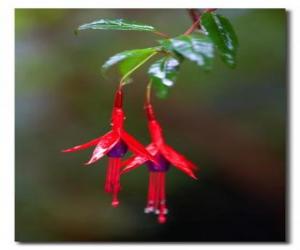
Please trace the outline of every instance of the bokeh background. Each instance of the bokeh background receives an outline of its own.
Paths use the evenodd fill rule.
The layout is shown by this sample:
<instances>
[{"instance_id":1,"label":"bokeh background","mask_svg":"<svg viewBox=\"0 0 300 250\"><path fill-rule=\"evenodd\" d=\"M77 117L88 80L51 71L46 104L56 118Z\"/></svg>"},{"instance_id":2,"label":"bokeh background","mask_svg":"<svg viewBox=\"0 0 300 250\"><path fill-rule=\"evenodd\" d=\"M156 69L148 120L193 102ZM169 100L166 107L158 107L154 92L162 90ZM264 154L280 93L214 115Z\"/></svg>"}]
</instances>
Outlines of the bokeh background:
<instances>
[{"instance_id":1,"label":"bokeh background","mask_svg":"<svg viewBox=\"0 0 300 250\"><path fill-rule=\"evenodd\" d=\"M169 209L168 222L164 225L157 224L155 216L143 214L146 199L148 176L146 168L142 167L122 177L121 205L117 210L110 206L111 199L103 190L107 159L102 160L94 166L87 168L81 167L91 154L91 149L75 154L62 154L60 150L84 142L108 131L113 97L119 78L116 70L111 70L105 79L101 74L100 67L110 56L123 50L153 46L159 38L152 34L140 32L110 31L85 31L76 36L72 32L78 25L102 18L125 18L152 25L174 36L179 35L192 24L186 10L150 9L121 10L95 9L15 9L16 113L16 240L22 242L71 241L140 242L183 241L202 242L282 242L287 240L285 204L287 193L286 186L287 170L287 97L288 91L287 68L287 12L282 9L250 9L218 10L232 21L239 38L240 44L237 69L231 70L217 59L211 73L204 72L193 63L185 62L180 72L178 81L166 100L154 100L157 116L163 126L167 142L201 167L199 181L195 181L173 168L167 176L167 192ZM134 75L134 82L125 88L126 129L146 145L150 141L142 106L147 79L145 67Z\"/></svg>"}]
</instances>

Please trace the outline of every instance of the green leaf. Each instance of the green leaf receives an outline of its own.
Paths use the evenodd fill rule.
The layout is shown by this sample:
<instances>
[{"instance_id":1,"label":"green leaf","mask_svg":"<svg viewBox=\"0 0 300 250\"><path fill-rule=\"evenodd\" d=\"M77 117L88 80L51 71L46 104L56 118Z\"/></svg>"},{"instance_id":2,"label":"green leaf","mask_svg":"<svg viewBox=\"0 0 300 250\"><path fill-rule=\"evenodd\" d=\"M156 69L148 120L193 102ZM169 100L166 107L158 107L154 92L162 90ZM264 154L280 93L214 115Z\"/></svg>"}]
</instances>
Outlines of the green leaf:
<instances>
[{"instance_id":1,"label":"green leaf","mask_svg":"<svg viewBox=\"0 0 300 250\"><path fill-rule=\"evenodd\" d=\"M166 40L161 40L160 42L165 49L173 51L190 60L196 62L200 66L207 70L211 69L212 61L214 54L214 49L212 41L208 37L201 34L194 34L190 35L182 35L178 37L172 39Z\"/></svg>"},{"instance_id":2,"label":"green leaf","mask_svg":"<svg viewBox=\"0 0 300 250\"><path fill-rule=\"evenodd\" d=\"M141 31L145 31L152 32L156 30L153 26L142 24L136 22L130 21L123 19L99 19L101 20L94 21L90 23L84 24L78 27L76 31L90 29L111 30L124 30Z\"/></svg>"},{"instance_id":3,"label":"green leaf","mask_svg":"<svg viewBox=\"0 0 300 250\"><path fill-rule=\"evenodd\" d=\"M178 58L180 61L181 63L184 59L184 57L175 50L174 49L172 45L171 39L163 39L158 41L161 46L160 49L162 51L166 51L172 55Z\"/></svg>"},{"instance_id":4,"label":"green leaf","mask_svg":"<svg viewBox=\"0 0 300 250\"><path fill-rule=\"evenodd\" d=\"M236 65L236 56L238 45L238 39L232 26L229 20L223 16L215 13L207 13L202 14L201 20L201 24L205 29L207 31L208 35L214 43L218 49L222 59L228 66L233 67Z\"/></svg>"},{"instance_id":5,"label":"green leaf","mask_svg":"<svg viewBox=\"0 0 300 250\"><path fill-rule=\"evenodd\" d=\"M112 66L119 63L119 68L120 72L123 77L123 81L126 78L138 68L151 58L151 57L157 53L157 48L156 47L152 48L138 49L124 51L115 55L111 57L103 64L102 68L103 72Z\"/></svg>"},{"instance_id":6,"label":"green leaf","mask_svg":"<svg viewBox=\"0 0 300 250\"><path fill-rule=\"evenodd\" d=\"M153 84L154 88L156 92L156 96L160 98L164 98L167 96L168 92L168 87L169 87L173 86L177 76L180 64L180 60L174 57L168 56L160 59L153 63L150 67L148 71L148 73Z\"/></svg>"},{"instance_id":7,"label":"green leaf","mask_svg":"<svg viewBox=\"0 0 300 250\"><path fill-rule=\"evenodd\" d=\"M168 86L168 87L173 86L177 76L179 68L180 62L178 59L170 56L168 56L158 60L151 65L148 71L149 76L150 74L151 79L157 79L157 81L160 81L163 85Z\"/></svg>"},{"instance_id":8,"label":"green leaf","mask_svg":"<svg viewBox=\"0 0 300 250\"><path fill-rule=\"evenodd\" d=\"M155 90L156 95L157 97L162 99L167 97L169 90L169 88L165 85L157 78L153 78L152 81L153 86Z\"/></svg>"}]
</instances>

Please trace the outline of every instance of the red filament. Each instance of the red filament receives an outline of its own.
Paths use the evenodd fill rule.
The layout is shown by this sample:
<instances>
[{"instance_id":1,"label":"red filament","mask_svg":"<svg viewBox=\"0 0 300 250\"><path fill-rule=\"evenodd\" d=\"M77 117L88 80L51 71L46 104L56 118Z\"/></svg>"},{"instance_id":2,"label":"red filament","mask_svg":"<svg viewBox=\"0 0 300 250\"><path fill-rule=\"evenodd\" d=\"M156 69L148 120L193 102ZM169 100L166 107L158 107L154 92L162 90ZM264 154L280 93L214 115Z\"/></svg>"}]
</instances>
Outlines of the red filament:
<instances>
[{"instance_id":1,"label":"red filament","mask_svg":"<svg viewBox=\"0 0 300 250\"><path fill-rule=\"evenodd\" d=\"M112 201L112 205L113 207L117 207L119 205L118 194L120 190L120 174L121 158L111 157L109 157L109 164L107 170L106 180L105 187L105 191L112 194L113 198Z\"/></svg>"},{"instance_id":2,"label":"red filament","mask_svg":"<svg viewBox=\"0 0 300 250\"><path fill-rule=\"evenodd\" d=\"M165 173L163 172L150 172L149 179L148 194L148 198L147 205L145 209L145 213L149 213L153 212L158 215L158 222L161 223L165 223L166 221L166 216L167 212L165 190Z\"/></svg>"}]
</instances>

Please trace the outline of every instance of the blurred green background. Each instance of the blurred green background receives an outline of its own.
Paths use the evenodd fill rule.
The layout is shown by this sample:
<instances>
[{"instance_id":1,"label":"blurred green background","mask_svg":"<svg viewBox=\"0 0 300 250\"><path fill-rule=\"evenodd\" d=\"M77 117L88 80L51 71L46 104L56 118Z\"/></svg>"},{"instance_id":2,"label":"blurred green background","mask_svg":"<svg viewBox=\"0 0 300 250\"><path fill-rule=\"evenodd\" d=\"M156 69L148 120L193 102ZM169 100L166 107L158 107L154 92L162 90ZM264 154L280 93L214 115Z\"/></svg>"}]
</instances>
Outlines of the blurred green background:
<instances>
[{"instance_id":1,"label":"blurred green background","mask_svg":"<svg viewBox=\"0 0 300 250\"><path fill-rule=\"evenodd\" d=\"M166 100L154 100L157 116L163 127L167 142L200 166L199 181L195 181L172 167L167 177L167 198L169 209L168 222L164 225L157 224L155 216L143 214L146 201L148 174L146 168L142 167L122 177L121 205L117 210L110 206L111 199L103 190L107 157L88 169L81 167L91 154L91 149L75 154L61 154L60 150L85 142L108 131L113 97L119 78L116 70L111 70L105 79L101 74L100 67L108 57L123 50L153 46L159 38L152 34L140 32L110 31L85 31L76 36L72 32L78 25L102 18L124 18L152 25L174 36L181 34L192 24L186 10L180 9L125 9L15 9L16 115L16 240L21 242L50 241L152 241L187 241L210 242L233 241L286 241L285 207L287 166L286 138L287 134L287 14L284 9L251 9L219 10L218 12L228 17L235 27L240 43L237 68L231 71L217 59L212 72L206 73L190 62L184 63L175 86ZM150 143L143 108L144 91L147 82L146 67L134 75L134 82L125 88L126 129L145 144Z\"/></svg>"}]
</instances>

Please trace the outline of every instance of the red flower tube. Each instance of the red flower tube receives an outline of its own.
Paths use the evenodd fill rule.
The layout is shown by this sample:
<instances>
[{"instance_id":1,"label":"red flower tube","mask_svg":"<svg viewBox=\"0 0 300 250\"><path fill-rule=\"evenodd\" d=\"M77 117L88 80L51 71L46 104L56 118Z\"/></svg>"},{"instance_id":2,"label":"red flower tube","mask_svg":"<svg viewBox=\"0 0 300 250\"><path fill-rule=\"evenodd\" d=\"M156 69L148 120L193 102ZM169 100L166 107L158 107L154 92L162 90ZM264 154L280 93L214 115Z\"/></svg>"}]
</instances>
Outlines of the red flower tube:
<instances>
[{"instance_id":1,"label":"red flower tube","mask_svg":"<svg viewBox=\"0 0 300 250\"><path fill-rule=\"evenodd\" d=\"M123 95L121 87L117 91L115 97L113 110L112 115L112 122L111 124L112 128L109 132L102 136L95 139L84 144L79 145L62 151L65 152L74 152L80 150L86 149L93 146L96 146L91 158L85 165L89 165L94 163L100 159L106 154L109 158L109 163L106 176L105 191L113 195L112 206L117 207L119 203L118 197L117 196L120 190L120 175L121 159L127 152L128 148L136 155L142 157L147 160L156 162L155 158L133 137L129 134L123 129L123 125L125 117L122 107L122 97Z\"/></svg>"},{"instance_id":2,"label":"red flower tube","mask_svg":"<svg viewBox=\"0 0 300 250\"><path fill-rule=\"evenodd\" d=\"M148 196L147 205L145 209L145 213L155 212L158 216L158 223L165 223L166 219L167 210L165 190L165 175L169 168L170 163L175 167L194 179L198 179L193 172L198 168L193 163L189 161L182 155L166 144L162 134L162 130L158 122L155 118L152 106L149 102L145 105L148 121L148 126L152 141L146 148L151 155L157 160L153 163L143 156L139 155L135 155L126 160L122 163L123 169L121 172L122 174L130 171L144 164L146 164L150 173L149 177Z\"/></svg>"}]
</instances>

